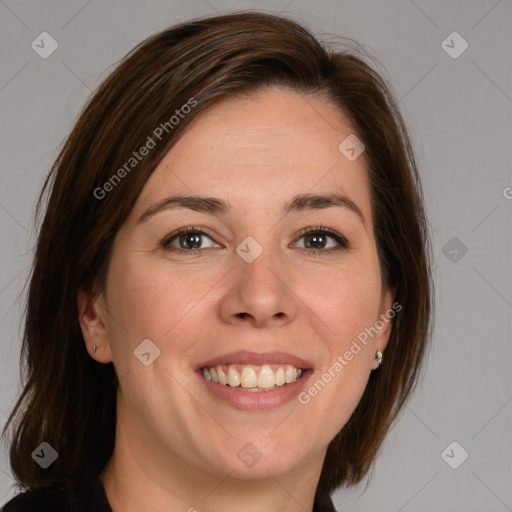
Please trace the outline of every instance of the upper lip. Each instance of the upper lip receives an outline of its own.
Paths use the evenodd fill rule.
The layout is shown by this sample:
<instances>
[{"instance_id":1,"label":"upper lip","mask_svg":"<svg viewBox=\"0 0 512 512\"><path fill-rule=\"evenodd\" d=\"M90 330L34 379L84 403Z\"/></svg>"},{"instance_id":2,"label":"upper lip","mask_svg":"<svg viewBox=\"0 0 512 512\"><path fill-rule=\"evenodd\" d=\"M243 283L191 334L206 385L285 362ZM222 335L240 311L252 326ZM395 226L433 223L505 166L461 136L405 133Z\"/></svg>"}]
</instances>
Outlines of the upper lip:
<instances>
[{"instance_id":1,"label":"upper lip","mask_svg":"<svg viewBox=\"0 0 512 512\"><path fill-rule=\"evenodd\" d=\"M304 369L312 368L312 363L291 354L283 352L276 352L258 353L247 351L238 351L227 354L221 355L203 362L197 366L196 370L203 368L221 365L240 364L262 365L267 364L289 364Z\"/></svg>"}]
</instances>

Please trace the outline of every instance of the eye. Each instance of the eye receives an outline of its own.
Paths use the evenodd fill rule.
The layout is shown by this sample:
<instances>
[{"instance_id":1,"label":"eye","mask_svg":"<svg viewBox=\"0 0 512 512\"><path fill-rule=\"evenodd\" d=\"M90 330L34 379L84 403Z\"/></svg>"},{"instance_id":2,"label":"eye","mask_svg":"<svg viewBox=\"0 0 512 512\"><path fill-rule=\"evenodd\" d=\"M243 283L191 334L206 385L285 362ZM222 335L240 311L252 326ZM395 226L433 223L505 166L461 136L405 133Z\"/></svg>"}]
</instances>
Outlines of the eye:
<instances>
[{"instance_id":1,"label":"eye","mask_svg":"<svg viewBox=\"0 0 512 512\"><path fill-rule=\"evenodd\" d=\"M321 226L313 228L306 228L301 231L299 240L304 239L305 247L301 248L309 254L314 255L321 255L321 253L331 253L331 252L349 248L348 240L342 235L333 230Z\"/></svg>"},{"instance_id":2,"label":"eye","mask_svg":"<svg viewBox=\"0 0 512 512\"><path fill-rule=\"evenodd\" d=\"M161 245L165 250L188 255L200 255L202 250L221 246L212 240L212 238L199 228L192 226L179 229L162 240ZM305 246L298 248L306 252L311 255L318 256L324 254L349 248L349 242L344 236L331 229L321 226L306 228L301 230L299 240L304 239ZM203 244L206 238L210 243L206 248ZM292 246L297 248L298 241Z\"/></svg>"},{"instance_id":3,"label":"eye","mask_svg":"<svg viewBox=\"0 0 512 512\"><path fill-rule=\"evenodd\" d=\"M198 228L191 226L183 228L176 231L164 239L161 244L165 249L177 252L186 253L199 252L203 249L213 247L220 247L220 245L215 243L206 233ZM202 246L203 240L205 238L209 239L212 244L206 247Z\"/></svg>"}]
</instances>

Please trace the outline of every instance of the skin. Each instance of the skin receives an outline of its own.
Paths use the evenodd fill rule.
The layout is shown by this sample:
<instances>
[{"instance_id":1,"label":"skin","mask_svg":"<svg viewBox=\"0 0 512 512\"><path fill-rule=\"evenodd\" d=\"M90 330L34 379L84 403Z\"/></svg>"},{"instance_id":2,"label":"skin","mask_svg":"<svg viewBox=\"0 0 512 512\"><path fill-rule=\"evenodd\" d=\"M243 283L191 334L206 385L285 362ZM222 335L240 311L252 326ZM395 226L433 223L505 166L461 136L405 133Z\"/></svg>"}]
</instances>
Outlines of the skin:
<instances>
[{"instance_id":1,"label":"skin","mask_svg":"<svg viewBox=\"0 0 512 512\"><path fill-rule=\"evenodd\" d=\"M324 100L273 87L261 93L223 99L198 115L150 177L126 221L116 236L105 288L94 297L81 290L78 297L81 327L89 354L99 363L113 362L120 381L115 452L101 477L114 512L130 511L150 510L217 511L253 511L312 510L314 496L328 444L350 417L362 395L375 362L376 349L384 350L390 334L391 321L305 406L295 399L277 408L265 411L240 411L214 397L194 371L199 362L240 349L258 352L284 351L310 361L315 369L305 390L348 350L353 340L392 306L392 293L382 290L364 154L351 163L337 147L354 130L338 110ZM183 209L169 209L137 222L148 207L173 194L212 196L230 203L233 210L224 216ZM364 223L352 210L340 206L283 214L283 207L294 195L307 193L326 194L341 192L355 202L364 216ZM178 254L162 247L161 241L176 230L190 225L205 231L199 255ZM302 236L299 230L321 224L347 237L351 248L344 249L328 236L316 255L305 253L312 236ZM160 356L149 366L142 365L132 352L146 338L160 348ZM253 263L246 263L235 249L249 235L264 249ZM254 444L263 456L252 468L245 467L236 454L248 441Z\"/></svg>"}]
</instances>

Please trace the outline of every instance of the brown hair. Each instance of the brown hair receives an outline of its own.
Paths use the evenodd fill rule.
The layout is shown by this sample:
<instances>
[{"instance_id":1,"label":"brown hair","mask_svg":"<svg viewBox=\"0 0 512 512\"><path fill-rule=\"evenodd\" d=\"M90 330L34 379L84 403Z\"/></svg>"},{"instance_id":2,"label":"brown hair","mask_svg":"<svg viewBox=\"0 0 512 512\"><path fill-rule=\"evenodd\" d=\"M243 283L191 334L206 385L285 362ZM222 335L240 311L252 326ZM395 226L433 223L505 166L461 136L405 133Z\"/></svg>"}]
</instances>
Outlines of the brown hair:
<instances>
[{"instance_id":1,"label":"brown hair","mask_svg":"<svg viewBox=\"0 0 512 512\"><path fill-rule=\"evenodd\" d=\"M326 491L359 482L371 467L384 436L415 385L431 334L433 301L430 262L430 242L419 177L407 132L394 99L380 76L353 51L336 52L321 45L305 28L288 19L252 11L188 21L152 36L133 49L103 83L85 107L52 168L40 196L37 209L40 213L46 192L50 191L39 235L28 295L21 359L24 388L4 428L3 436L11 425L10 464L21 487L35 487L100 475L112 453L115 435L117 378L112 364L98 364L87 353L78 321L77 292L81 287L89 291L102 289L115 235L127 217L149 176L193 118L204 108L224 96L274 85L324 97L348 117L364 145L370 183L375 235L384 288L396 290L395 299L404 309L393 321L384 364L378 371L372 372L363 397L348 422L329 444L318 488ZM112 180L116 169L122 169L158 126L166 126L158 143L123 180ZM54 447L60 456L49 468L43 470L31 458L32 451L44 440ZM168 119L191 100L195 106L172 127Z\"/></svg>"}]
</instances>

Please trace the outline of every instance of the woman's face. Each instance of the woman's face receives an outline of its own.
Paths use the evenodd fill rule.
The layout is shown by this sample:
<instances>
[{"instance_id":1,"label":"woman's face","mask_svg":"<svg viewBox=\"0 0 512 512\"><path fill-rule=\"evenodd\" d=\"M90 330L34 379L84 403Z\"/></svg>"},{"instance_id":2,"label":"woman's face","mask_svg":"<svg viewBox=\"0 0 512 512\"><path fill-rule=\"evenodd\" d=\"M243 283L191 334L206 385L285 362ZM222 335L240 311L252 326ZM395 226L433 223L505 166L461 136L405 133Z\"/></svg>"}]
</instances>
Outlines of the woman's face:
<instances>
[{"instance_id":1,"label":"woman's face","mask_svg":"<svg viewBox=\"0 0 512 512\"><path fill-rule=\"evenodd\" d=\"M318 476L328 443L350 418L367 384L377 349L384 349L389 333L389 324L362 343L361 332L373 326L391 306L391 295L382 293L364 152L354 160L351 149L340 145L354 130L335 108L323 100L275 88L260 94L222 100L201 113L149 178L130 215L116 237L105 289L95 302L104 339L94 357L103 362L112 360L119 378L118 427L149 472L165 465L248 479L312 471ZM230 383L213 382L224 379L220 366ZM191 232L177 234L184 227ZM180 195L181 201L168 199Z\"/></svg>"}]
</instances>

